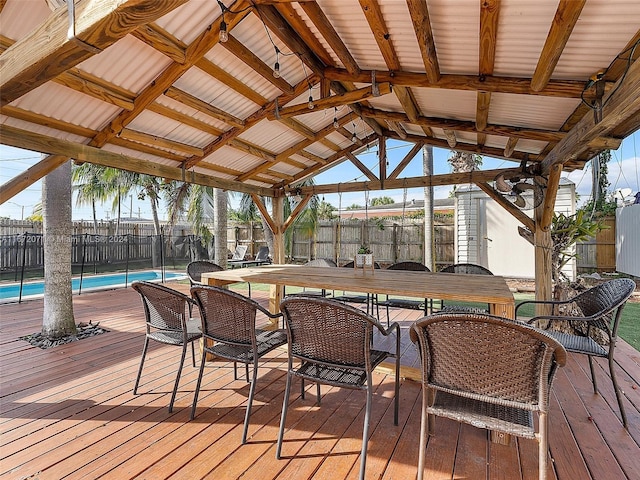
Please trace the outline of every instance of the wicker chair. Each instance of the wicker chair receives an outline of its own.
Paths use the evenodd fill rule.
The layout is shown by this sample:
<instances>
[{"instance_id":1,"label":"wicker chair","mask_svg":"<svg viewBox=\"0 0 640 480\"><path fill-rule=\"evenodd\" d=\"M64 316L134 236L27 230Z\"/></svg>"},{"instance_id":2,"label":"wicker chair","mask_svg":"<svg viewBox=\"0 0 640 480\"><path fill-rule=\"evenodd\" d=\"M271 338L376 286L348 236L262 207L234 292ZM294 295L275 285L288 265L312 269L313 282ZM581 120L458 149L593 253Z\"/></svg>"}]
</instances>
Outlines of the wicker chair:
<instances>
[{"instance_id":1,"label":"wicker chair","mask_svg":"<svg viewBox=\"0 0 640 480\"><path fill-rule=\"evenodd\" d=\"M324 267L330 268L337 267L336 262L330 259L324 258L319 258L308 261L303 266ZM331 295L325 289L317 290L307 290L306 287L299 293L295 293L285 294L285 296L298 296L300 295L307 296L326 297Z\"/></svg>"},{"instance_id":2,"label":"wicker chair","mask_svg":"<svg viewBox=\"0 0 640 480\"><path fill-rule=\"evenodd\" d=\"M346 303L365 304L367 313L373 313L375 305L377 319L379 320L379 309L377 305L377 294L370 294L368 293L364 295L352 294L347 294L343 290L342 295L333 295L333 299ZM354 261L350 261L342 266L341 268L354 268ZM374 261L374 269L381 269L380 263Z\"/></svg>"},{"instance_id":3,"label":"wicker chair","mask_svg":"<svg viewBox=\"0 0 640 480\"><path fill-rule=\"evenodd\" d=\"M417 310L423 310L426 316L429 308L430 300L426 298L422 301L422 300L409 299L392 297L386 295L385 300L377 302L377 306L382 306L386 307L387 320L387 324L389 324L389 307ZM410 261L404 261L393 264L387 268L390 270L421 271L430 272L430 269L422 263Z\"/></svg>"},{"instance_id":4,"label":"wicker chair","mask_svg":"<svg viewBox=\"0 0 640 480\"><path fill-rule=\"evenodd\" d=\"M537 316L529 320L530 323L546 322L547 333L557 340L570 352L588 355L594 393L598 392L592 356L607 358L611 377L624 427L628 428L627 419L622 397L615 374L614 363L614 352L616 344L618 327L622 312L627 300L633 292L636 286L634 281L630 279L615 279L603 283L581 293L567 301L527 301L519 303L516 308L516 317L520 306L527 304L539 304L550 305L553 309L550 315ZM558 307L562 305L569 305L573 303L580 311L579 316L571 316L558 314ZM563 322L568 322L569 326L575 330L573 334L554 330L553 327ZM596 333L608 340L607 344L599 339Z\"/></svg>"},{"instance_id":5,"label":"wicker chair","mask_svg":"<svg viewBox=\"0 0 640 480\"><path fill-rule=\"evenodd\" d=\"M190 280L191 286L202 284L201 278L201 274L211 272L220 271L225 270L221 266L213 262L206 260L201 260L190 262L187 266L187 274Z\"/></svg>"},{"instance_id":6,"label":"wicker chair","mask_svg":"<svg viewBox=\"0 0 640 480\"><path fill-rule=\"evenodd\" d=\"M289 354L286 387L277 445L276 458L280 459L292 378L296 376L302 379L302 398L304 398L304 381L308 380L317 383L317 400L320 405L320 384L324 384L367 391L366 404L359 479L364 479L373 388L372 373L375 367L388 357L395 357L395 367L394 424L398 426L400 349L400 327L395 321L387 330L371 316L356 308L334 300L308 297L294 297L283 300L281 307L284 315L288 333L288 350ZM395 353L372 348L371 339L375 330L386 336L396 333Z\"/></svg>"},{"instance_id":7,"label":"wicker chair","mask_svg":"<svg viewBox=\"0 0 640 480\"><path fill-rule=\"evenodd\" d=\"M236 293L222 288L203 286L195 286L191 288L191 293L200 310L204 342L203 355L211 354L234 362L234 374L236 362L244 363L248 371L249 364L253 366L252 378L250 382L250 389L245 416L242 443L246 443L248 428L258 371L258 362L262 356L287 343L287 336L285 330L262 330L256 328L256 315L258 310L270 318L279 318L282 314L272 315L255 301ZM202 361L199 372L191 413L191 420L195 417L197 402L203 376L205 361Z\"/></svg>"},{"instance_id":8,"label":"wicker chair","mask_svg":"<svg viewBox=\"0 0 640 480\"><path fill-rule=\"evenodd\" d=\"M133 395L137 394L145 358L150 340L165 344L179 346L183 349L169 406L169 413L172 411L186 354L187 344L191 343L193 364L195 368L195 353L194 342L200 338L202 334L197 323L190 321L191 317L193 302L188 296L167 287L147 282L134 282L131 287L138 292L142 299L145 314L146 330L145 340L138 372L133 389Z\"/></svg>"},{"instance_id":9,"label":"wicker chair","mask_svg":"<svg viewBox=\"0 0 640 480\"><path fill-rule=\"evenodd\" d=\"M494 275L491 271L484 267L479 265L466 263L456 264L450 265L440 270L440 273L473 274L482 275ZM487 309L461 305L452 305L444 306L444 300L441 300L441 311L446 312L455 312L480 313L489 313L490 306L488 304Z\"/></svg>"},{"instance_id":10,"label":"wicker chair","mask_svg":"<svg viewBox=\"0 0 640 480\"><path fill-rule=\"evenodd\" d=\"M423 395L418 473L418 480L423 478L427 437L433 432L434 416L441 416L478 427L536 440L539 444L539 479L545 480L547 469L549 393L557 366L563 366L566 361L566 352L560 343L542 331L522 323L485 314L451 312L432 315L415 322L410 329L410 338L419 348L421 360ZM538 412L538 434L535 429L533 412Z\"/></svg>"}]
</instances>

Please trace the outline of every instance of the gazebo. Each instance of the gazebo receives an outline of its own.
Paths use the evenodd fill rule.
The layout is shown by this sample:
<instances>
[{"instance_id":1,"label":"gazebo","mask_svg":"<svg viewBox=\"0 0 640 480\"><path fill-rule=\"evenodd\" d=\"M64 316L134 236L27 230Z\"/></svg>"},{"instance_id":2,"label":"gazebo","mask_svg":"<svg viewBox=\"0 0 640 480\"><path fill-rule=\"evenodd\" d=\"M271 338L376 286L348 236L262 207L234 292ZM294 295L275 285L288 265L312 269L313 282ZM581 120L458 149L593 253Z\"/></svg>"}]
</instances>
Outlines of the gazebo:
<instances>
[{"instance_id":1,"label":"gazebo","mask_svg":"<svg viewBox=\"0 0 640 480\"><path fill-rule=\"evenodd\" d=\"M1 0L0 5L1 143L48 154L42 161L0 187L1 203L70 159L252 194L276 237L275 262L284 261L283 233L313 194L474 183L533 232L536 249L537 298L550 297L550 225L561 172L582 168L597 153L615 148L640 126L640 5L637 1L581 0L538 1L494 0L431 1L321 0L244 0L232 1L197 0ZM424 144L512 160L513 168L415 177L403 177L403 170ZM493 185L499 178L533 178L544 197L531 218ZM367 181L300 187L300 182L345 160L354 163L368 177ZM386 139L398 139L415 145L393 171L387 171ZM377 171L368 170L357 158L358 151L376 142L380 159ZM303 196L290 218L283 217L283 198L292 193ZM261 196L273 197L272 213L265 209Z\"/></svg>"}]
</instances>

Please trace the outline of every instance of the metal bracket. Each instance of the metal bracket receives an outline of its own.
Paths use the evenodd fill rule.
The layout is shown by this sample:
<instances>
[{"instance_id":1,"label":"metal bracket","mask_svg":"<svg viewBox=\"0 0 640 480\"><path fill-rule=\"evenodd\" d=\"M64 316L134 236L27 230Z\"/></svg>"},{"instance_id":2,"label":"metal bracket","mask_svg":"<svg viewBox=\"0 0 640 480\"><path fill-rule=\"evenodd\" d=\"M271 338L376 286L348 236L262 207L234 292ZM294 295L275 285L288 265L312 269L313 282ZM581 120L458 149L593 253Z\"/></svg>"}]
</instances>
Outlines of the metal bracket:
<instances>
[{"instance_id":1,"label":"metal bracket","mask_svg":"<svg viewBox=\"0 0 640 480\"><path fill-rule=\"evenodd\" d=\"M68 13L68 26L67 39L74 42L81 48L94 54L102 53L102 49L89 44L76 37L75 26L75 7L74 0L66 0Z\"/></svg>"}]
</instances>

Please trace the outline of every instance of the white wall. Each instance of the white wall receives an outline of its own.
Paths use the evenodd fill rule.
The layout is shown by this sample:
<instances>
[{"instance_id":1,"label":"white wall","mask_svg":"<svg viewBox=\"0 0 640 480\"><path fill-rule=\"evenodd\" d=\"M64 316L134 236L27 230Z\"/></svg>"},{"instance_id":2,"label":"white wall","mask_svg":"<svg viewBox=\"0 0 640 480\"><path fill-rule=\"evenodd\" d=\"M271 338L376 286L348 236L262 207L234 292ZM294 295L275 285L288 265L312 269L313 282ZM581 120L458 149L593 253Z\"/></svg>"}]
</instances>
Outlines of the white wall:
<instances>
[{"instance_id":1,"label":"white wall","mask_svg":"<svg viewBox=\"0 0 640 480\"><path fill-rule=\"evenodd\" d=\"M455 253L456 263L472 263L482 265L498 275L516 278L535 278L535 255L533 245L519 235L518 227L523 225L497 203L476 187L470 189L459 189L456 193L456 249ZM563 180L557 193L555 211L570 215L575 213L575 185L571 182ZM570 278L575 280L575 261L570 261L562 271ZM524 210L527 215L532 216L533 210Z\"/></svg>"},{"instance_id":2,"label":"white wall","mask_svg":"<svg viewBox=\"0 0 640 480\"><path fill-rule=\"evenodd\" d=\"M616 268L618 272L640 277L640 204L634 204L616 209Z\"/></svg>"}]
</instances>

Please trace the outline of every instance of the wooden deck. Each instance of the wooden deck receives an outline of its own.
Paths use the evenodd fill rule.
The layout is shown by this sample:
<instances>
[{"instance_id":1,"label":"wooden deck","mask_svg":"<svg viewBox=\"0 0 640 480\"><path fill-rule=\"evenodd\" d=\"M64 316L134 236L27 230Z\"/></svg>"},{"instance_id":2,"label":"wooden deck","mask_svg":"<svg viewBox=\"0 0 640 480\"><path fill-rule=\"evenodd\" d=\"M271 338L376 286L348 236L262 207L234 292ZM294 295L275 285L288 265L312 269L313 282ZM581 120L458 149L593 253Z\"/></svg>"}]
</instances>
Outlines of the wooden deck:
<instances>
[{"instance_id":1,"label":"wooden deck","mask_svg":"<svg viewBox=\"0 0 640 480\"><path fill-rule=\"evenodd\" d=\"M1 379L0 478L31 479L115 479L142 478L153 479L346 479L357 478L365 396L360 392L323 387L322 406L315 405L313 394L302 400L294 387L281 460L275 460L275 446L283 397L286 353L275 351L261 367L247 445L240 444L248 384L242 379L234 381L231 366L217 362L206 369L195 420L188 421L197 371L186 362L173 414L167 412L179 352L175 347L153 346L144 370L139 395L131 395L140 356L144 332L141 303L135 291L125 289L74 296L76 322L99 322L109 333L47 350L36 349L17 337L40 331L43 305L41 300L0 306ZM617 352L621 384L625 392L629 431L623 430L605 363L597 362L601 395L593 395L586 358L571 356L555 381L551 403L549 479L566 480L640 479L640 354L623 342ZM513 439L510 447L489 442L486 431L437 418L436 433L428 442L426 479L537 479L537 445L531 440ZM400 425L393 426L393 377L377 373L366 479L415 479L417 467L421 396L419 383L404 379L401 386ZM420 313L394 310L394 319L403 322L404 365L415 365L416 353L405 330Z\"/></svg>"}]
</instances>

